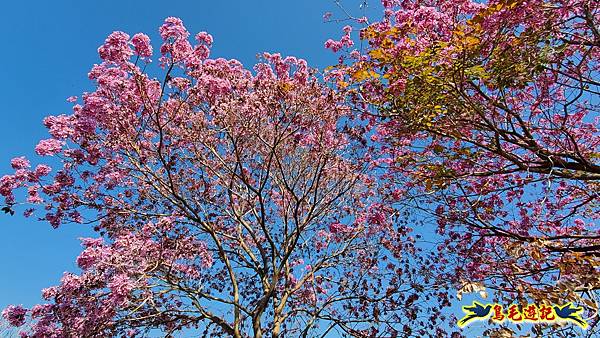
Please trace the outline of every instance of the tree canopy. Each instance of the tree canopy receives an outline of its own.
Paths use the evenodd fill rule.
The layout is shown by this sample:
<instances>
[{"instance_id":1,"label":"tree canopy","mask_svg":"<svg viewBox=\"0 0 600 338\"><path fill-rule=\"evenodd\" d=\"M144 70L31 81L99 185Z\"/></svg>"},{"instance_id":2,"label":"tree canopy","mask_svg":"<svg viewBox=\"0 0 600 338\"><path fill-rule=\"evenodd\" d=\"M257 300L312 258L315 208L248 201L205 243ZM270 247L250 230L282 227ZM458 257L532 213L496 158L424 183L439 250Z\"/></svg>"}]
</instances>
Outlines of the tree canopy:
<instances>
[{"instance_id":1,"label":"tree canopy","mask_svg":"<svg viewBox=\"0 0 600 338\"><path fill-rule=\"evenodd\" d=\"M209 58L213 39L206 31L194 35L194 44L180 19L168 17L160 28L158 65L151 63L154 52L148 35L113 32L98 50L102 62L88 73L96 90L73 98L72 114L47 117L44 122L51 136L35 146L37 155L59 159L32 167L25 156L11 160L14 173L0 177L0 193L5 199L4 212L24 211L25 217L36 216L57 228L71 222L92 225L99 236L82 239L83 250L76 261L81 271L65 274L59 285L43 290L44 303L30 309L10 305L1 315L25 337L63 337L148 336L155 330L170 336L190 331L207 336L260 337L438 337L462 335L450 306L465 293L477 292L500 303L576 304L582 306L590 327L585 332L574 326L534 325L524 329L538 335L597 334L600 251L600 108L599 104L600 8L596 2L585 0L554 1L384 0L382 18L354 18L346 10L342 39L329 39L324 45L340 55L340 62L320 73L301 59L265 53L251 70L235 60ZM507 331L495 327L485 333L493 337Z\"/></svg>"}]
</instances>

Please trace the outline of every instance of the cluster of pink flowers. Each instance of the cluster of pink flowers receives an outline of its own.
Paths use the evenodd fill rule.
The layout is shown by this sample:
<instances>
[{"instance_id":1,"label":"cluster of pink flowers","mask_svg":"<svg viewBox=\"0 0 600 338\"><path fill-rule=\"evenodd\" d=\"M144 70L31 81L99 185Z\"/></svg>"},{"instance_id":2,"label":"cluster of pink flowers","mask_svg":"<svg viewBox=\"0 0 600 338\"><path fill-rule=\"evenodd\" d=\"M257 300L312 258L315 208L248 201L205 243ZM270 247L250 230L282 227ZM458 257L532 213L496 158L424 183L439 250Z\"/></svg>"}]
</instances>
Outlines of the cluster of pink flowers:
<instances>
[{"instance_id":1,"label":"cluster of pink flowers","mask_svg":"<svg viewBox=\"0 0 600 338\"><path fill-rule=\"evenodd\" d=\"M321 246L314 257L326 259L331 250L347 250L342 243L356 233L381 223L377 216L357 227L347 224L361 212L349 206L367 188L360 170L364 165L361 153L350 148L358 145L361 133L348 121L354 118L343 97L316 76L305 60L266 52L252 72L236 60L208 59L214 38L204 31L196 35L194 45L180 18L167 18L159 30L162 39L160 64L166 72L163 82L149 77L131 57L136 55L148 62L153 53L148 36L140 33L132 37L122 32L112 33L98 50L103 62L93 67L87 75L97 88L73 100L73 114L46 117L44 123L52 137L38 143L36 153L43 156L56 155L62 166L53 171L43 163L31 170L26 158L13 159L14 174L0 178L0 192L8 203L15 201L14 190L26 188L28 201L43 212L39 216L55 227L70 223L83 223L93 216L95 229L102 237L82 239L83 250L76 260L80 273L64 273L59 285L42 291L47 303L21 314L13 309L7 310L13 323L29 322L23 336L110 336L134 325L144 325L149 317L159 329L176 331L177 325L193 326L206 319L202 314L192 321L181 319L194 313L195 294L207 294L215 300L233 293L228 263L234 275L253 267L255 258L273 254L265 246L273 237L292 236L282 228L290 209L296 209L300 229L306 227ZM303 280L288 272L277 284L278 292L292 294L300 287L297 299L305 303L324 302L334 287L326 283L325 266L316 264L300 274L320 273L318 279ZM267 222L262 227L245 219L256 208L257 199L238 189L255 185L263 198ZM244 306L251 306L257 283L242 273L237 288ZM298 181L293 188L285 187L281 176L289 176ZM313 240L301 238L305 247L314 250ZM350 46L350 27L341 43ZM230 255L251 253L225 261ZM276 155L279 163L268 161Z\"/></svg>"},{"instance_id":2,"label":"cluster of pink flowers","mask_svg":"<svg viewBox=\"0 0 600 338\"><path fill-rule=\"evenodd\" d=\"M145 34L141 33L136 33L131 40L132 45L133 43L135 53L141 57L145 57L147 58L152 56L153 51L152 46L150 42L150 38Z\"/></svg>"},{"instance_id":3,"label":"cluster of pink flowers","mask_svg":"<svg viewBox=\"0 0 600 338\"><path fill-rule=\"evenodd\" d=\"M15 169L17 170L22 169L26 169L30 167L30 162L24 157L18 157L11 160L11 166Z\"/></svg>"},{"instance_id":4,"label":"cluster of pink flowers","mask_svg":"<svg viewBox=\"0 0 600 338\"><path fill-rule=\"evenodd\" d=\"M49 116L44 118L43 122L45 126L49 129L49 133L57 140L63 140L69 137L74 135L75 131L72 124L73 118L65 115L60 115L58 116Z\"/></svg>"},{"instance_id":5,"label":"cluster of pink flowers","mask_svg":"<svg viewBox=\"0 0 600 338\"><path fill-rule=\"evenodd\" d=\"M345 47L350 48L354 46L354 42L351 36L352 27L348 25L343 28L344 34L339 40L328 39L325 43L324 47L333 51L333 52L337 52L341 50L341 49Z\"/></svg>"},{"instance_id":6,"label":"cluster of pink flowers","mask_svg":"<svg viewBox=\"0 0 600 338\"><path fill-rule=\"evenodd\" d=\"M165 19L163 24L159 29L160 34L163 40L167 40L172 39L177 40L182 39L186 39L189 37L189 33L186 28L185 28L181 19L174 17L169 17Z\"/></svg>"},{"instance_id":7,"label":"cluster of pink flowers","mask_svg":"<svg viewBox=\"0 0 600 338\"><path fill-rule=\"evenodd\" d=\"M22 326L24 323L25 325L27 310L21 306L10 305L2 311L2 317L7 320L9 324L17 327Z\"/></svg>"},{"instance_id":8,"label":"cluster of pink flowers","mask_svg":"<svg viewBox=\"0 0 600 338\"><path fill-rule=\"evenodd\" d=\"M116 31L110 34L103 45L99 47L98 52L100 56L103 60L120 64L127 62L133 54L133 52L129 45L129 35L123 32Z\"/></svg>"},{"instance_id":9,"label":"cluster of pink flowers","mask_svg":"<svg viewBox=\"0 0 600 338\"><path fill-rule=\"evenodd\" d=\"M39 155L46 156L50 156L54 155L58 153L62 150L63 144L62 142L56 139L47 139L45 140L41 140L35 148L35 152Z\"/></svg>"}]
</instances>

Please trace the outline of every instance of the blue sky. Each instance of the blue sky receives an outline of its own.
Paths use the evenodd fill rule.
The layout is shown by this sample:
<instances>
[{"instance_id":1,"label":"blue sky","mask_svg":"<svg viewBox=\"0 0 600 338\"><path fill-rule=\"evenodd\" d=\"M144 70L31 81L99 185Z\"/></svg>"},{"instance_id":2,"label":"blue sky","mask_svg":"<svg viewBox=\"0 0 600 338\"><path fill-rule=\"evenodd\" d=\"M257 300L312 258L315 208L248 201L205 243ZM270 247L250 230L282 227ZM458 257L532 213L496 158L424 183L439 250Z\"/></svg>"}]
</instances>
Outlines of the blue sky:
<instances>
[{"instance_id":1,"label":"blue sky","mask_svg":"<svg viewBox=\"0 0 600 338\"><path fill-rule=\"evenodd\" d=\"M264 0L210 1L116 1L112 0L96 1L23 1L3 1L0 7L0 30L3 36L0 57L1 73L0 90L0 145L0 176L11 172L9 163L11 158L24 155L37 162L33 149L39 140L48 136L41 122L44 116L70 112L65 98L92 89L86 75L92 65L99 62L97 48L113 30L122 30L132 35L138 32L145 32L158 43L158 28L166 16L177 16L183 19L190 32L209 31L215 40L212 56L238 59L250 68L255 62L257 54L266 51L298 56L307 59L310 65L322 68L336 62L336 56L324 49L323 44L328 37L339 37L341 24L323 23L322 14L328 11L336 13L334 1L313 0L299 1ZM93 235L86 226L66 226L54 231L47 223L25 218L19 213L14 216L0 215L0 309L9 304L33 305L40 300L40 289L56 284L64 272L77 270L74 260L80 250L79 237ZM358 1L347 1L349 10L358 13Z\"/></svg>"}]
</instances>

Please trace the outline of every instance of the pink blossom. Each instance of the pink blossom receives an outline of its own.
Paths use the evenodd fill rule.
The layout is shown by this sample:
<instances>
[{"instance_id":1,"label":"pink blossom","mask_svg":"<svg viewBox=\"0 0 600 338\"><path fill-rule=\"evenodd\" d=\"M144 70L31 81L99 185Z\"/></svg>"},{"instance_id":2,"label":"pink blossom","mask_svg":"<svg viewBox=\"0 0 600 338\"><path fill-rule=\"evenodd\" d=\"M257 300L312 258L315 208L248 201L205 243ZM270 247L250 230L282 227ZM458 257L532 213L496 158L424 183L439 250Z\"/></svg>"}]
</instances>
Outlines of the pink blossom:
<instances>
[{"instance_id":1,"label":"pink blossom","mask_svg":"<svg viewBox=\"0 0 600 338\"><path fill-rule=\"evenodd\" d=\"M58 116L49 116L44 118L43 122L45 126L49 129L49 133L55 138L59 140L63 140L75 134L75 130L73 125L73 121L72 117L67 116L63 114Z\"/></svg>"},{"instance_id":2,"label":"pink blossom","mask_svg":"<svg viewBox=\"0 0 600 338\"><path fill-rule=\"evenodd\" d=\"M158 69L156 80L127 59L132 55L150 55L147 36L136 35L129 42L123 34L113 33L99 51L106 62L93 67L89 74L95 90L82 94L81 105L74 105L72 114L47 117L44 122L53 138L39 142L35 152L42 155L61 155L54 173L47 165L39 165L33 172L24 169L0 179L0 192L11 195L16 188L32 202L41 203L38 213L55 227L68 222L81 222L84 215L94 220L93 228L104 238L84 238L76 262L80 270L77 274L65 273L58 286L42 291L50 306L38 306L24 334L33 337L79 337L124 335L128 329L138 325L141 333L147 321L129 320L128 316L147 317L158 330L177 332L177 324L190 327L204 325L202 317L183 321L190 300L183 288L207 285L202 291L219 298L231 291L219 247L227 251L236 274L240 273L240 300L250 305L257 284L242 277L253 267L254 257L234 257L242 249L255 253L258 261L272 258L266 234L273 233L278 251L284 244L279 238L285 214L292 208L308 230L292 242L299 241L289 260L297 260L295 270L285 274L276 287L280 290L300 282L293 274L303 272L305 254L313 254L315 263L333 252L338 242L312 210L331 219L345 220L331 229L338 235L356 214L349 205L359 197L363 179L356 179L355 151L345 151L346 137L337 133L352 112L344 106L345 96L336 93L318 79L305 60L276 53L265 54L255 73L236 60L208 59L212 38L207 32L196 35L197 44L192 47L181 19L168 18L161 28L163 62L174 65L166 75ZM227 191L238 189L241 182L233 170L249 185L261 186L263 179L268 181L258 194L264 195L268 215L267 232L253 221L242 224L235 214L255 205L255 198L236 192L228 197ZM310 197L299 203L278 181L286 178L292 175L292 189L306 189ZM310 301L320 300L328 286L319 284L318 295L308 283L302 290ZM282 163L272 162L270 170L265 167L273 146ZM180 189L181 197L170 199L172 188ZM318 270L325 275L332 269L319 263ZM338 259L343 264L349 263L353 252ZM294 294L290 310L303 300ZM203 218L199 223L191 218L196 212ZM206 227L213 228L217 237L210 237ZM259 267L266 274L273 274L273 269ZM181 285L181 291L171 288L174 282ZM232 167L241 158L247 163ZM172 184L163 184L169 175Z\"/></svg>"},{"instance_id":3,"label":"pink blossom","mask_svg":"<svg viewBox=\"0 0 600 338\"><path fill-rule=\"evenodd\" d=\"M131 41L134 47L134 52L141 57L148 57L152 56L153 51L152 47L150 43L150 38L146 34L140 33L136 33L133 37Z\"/></svg>"},{"instance_id":4,"label":"pink blossom","mask_svg":"<svg viewBox=\"0 0 600 338\"><path fill-rule=\"evenodd\" d=\"M2 311L2 317L7 320L10 325L17 327L22 326L25 322L26 318L27 310L21 306L10 305Z\"/></svg>"},{"instance_id":5,"label":"pink blossom","mask_svg":"<svg viewBox=\"0 0 600 338\"><path fill-rule=\"evenodd\" d=\"M165 19L163 24L159 30L161 36L163 40L173 39L177 40L178 39L188 39L189 34L186 28L185 28L181 19L174 17L169 17Z\"/></svg>"},{"instance_id":6,"label":"pink blossom","mask_svg":"<svg viewBox=\"0 0 600 338\"><path fill-rule=\"evenodd\" d=\"M43 156L52 156L58 153L62 150L62 145L64 144L60 141L55 139L47 139L39 142L37 146L35 148L36 153Z\"/></svg>"},{"instance_id":7,"label":"pink blossom","mask_svg":"<svg viewBox=\"0 0 600 338\"><path fill-rule=\"evenodd\" d=\"M115 31L109 35L105 42L98 50L99 55L103 60L120 64L126 62L134 54L129 45L129 35L123 32L119 31Z\"/></svg>"},{"instance_id":8,"label":"pink blossom","mask_svg":"<svg viewBox=\"0 0 600 338\"><path fill-rule=\"evenodd\" d=\"M176 77L172 79L171 78L170 84L175 87L181 90L185 90L188 89L191 83L189 79L181 77Z\"/></svg>"},{"instance_id":9,"label":"pink blossom","mask_svg":"<svg viewBox=\"0 0 600 338\"><path fill-rule=\"evenodd\" d=\"M92 268L99 260L101 256L101 250L99 250L95 248L86 248L77 258L76 260L77 264L82 270L86 270Z\"/></svg>"},{"instance_id":10,"label":"pink blossom","mask_svg":"<svg viewBox=\"0 0 600 338\"><path fill-rule=\"evenodd\" d=\"M384 8L387 9L392 8L394 4L395 1L393 0L381 0L381 2Z\"/></svg>"},{"instance_id":11,"label":"pink blossom","mask_svg":"<svg viewBox=\"0 0 600 338\"><path fill-rule=\"evenodd\" d=\"M209 46L209 47L212 46L213 42L213 36L206 32L201 32L197 34L196 34L195 38L198 43L203 43Z\"/></svg>"},{"instance_id":12,"label":"pink blossom","mask_svg":"<svg viewBox=\"0 0 600 338\"><path fill-rule=\"evenodd\" d=\"M12 191L18 186L14 175L5 175L0 178L0 195L7 197L12 195Z\"/></svg>"},{"instance_id":13,"label":"pink blossom","mask_svg":"<svg viewBox=\"0 0 600 338\"><path fill-rule=\"evenodd\" d=\"M325 48L330 49L334 52L338 52L343 46L343 44L342 43L338 41L334 41L333 39L329 39L324 43Z\"/></svg>"},{"instance_id":14,"label":"pink blossom","mask_svg":"<svg viewBox=\"0 0 600 338\"><path fill-rule=\"evenodd\" d=\"M81 243L82 241L82 246L86 248L90 248L101 247L103 246L104 242L103 238L80 238Z\"/></svg>"},{"instance_id":15,"label":"pink blossom","mask_svg":"<svg viewBox=\"0 0 600 338\"><path fill-rule=\"evenodd\" d=\"M23 213L24 217L26 217L27 218L32 216L35 211L35 209L33 208L30 208L26 209Z\"/></svg>"},{"instance_id":16,"label":"pink blossom","mask_svg":"<svg viewBox=\"0 0 600 338\"><path fill-rule=\"evenodd\" d=\"M199 45L194 48L194 56L198 57L197 58L197 63L200 64L200 61L204 60L208 58L210 54L210 49L208 46L204 45Z\"/></svg>"},{"instance_id":17,"label":"pink blossom","mask_svg":"<svg viewBox=\"0 0 600 338\"><path fill-rule=\"evenodd\" d=\"M64 292L74 292L78 290L78 289L82 287L82 282L83 282L80 277L72 273L68 273L66 271L61 279L61 290Z\"/></svg>"},{"instance_id":18,"label":"pink blossom","mask_svg":"<svg viewBox=\"0 0 600 338\"><path fill-rule=\"evenodd\" d=\"M43 199L40 197L37 186L29 186L28 189L28 195L27 202L35 204L38 204L43 203Z\"/></svg>"},{"instance_id":19,"label":"pink blossom","mask_svg":"<svg viewBox=\"0 0 600 338\"><path fill-rule=\"evenodd\" d=\"M118 304L123 302L129 294L133 288L132 282L126 274L120 274L113 277L111 281L108 283L108 287L111 291L111 297L114 302Z\"/></svg>"},{"instance_id":20,"label":"pink blossom","mask_svg":"<svg viewBox=\"0 0 600 338\"><path fill-rule=\"evenodd\" d=\"M51 304L39 304L34 306L33 306L31 310L31 317L33 318L37 318L42 317L46 314L52 310L53 305Z\"/></svg>"},{"instance_id":21,"label":"pink blossom","mask_svg":"<svg viewBox=\"0 0 600 338\"><path fill-rule=\"evenodd\" d=\"M34 170L34 175L38 178L40 178L48 175L51 171L52 170L50 166L43 164L39 164Z\"/></svg>"},{"instance_id":22,"label":"pink blossom","mask_svg":"<svg viewBox=\"0 0 600 338\"><path fill-rule=\"evenodd\" d=\"M46 300L50 300L55 297L58 293L58 288L56 287L50 287L42 290L42 298Z\"/></svg>"},{"instance_id":23,"label":"pink blossom","mask_svg":"<svg viewBox=\"0 0 600 338\"><path fill-rule=\"evenodd\" d=\"M13 158L11 161L11 166L15 169L26 169L30 167L30 164L28 160L24 157L16 157L18 158Z\"/></svg>"},{"instance_id":24,"label":"pink blossom","mask_svg":"<svg viewBox=\"0 0 600 338\"><path fill-rule=\"evenodd\" d=\"M334 222L329 225L329 231L333 234L337 234L345 231L346 230L346 226L338 222Z\"/></svg>"},{"instance_id":25,"label":"pink blossom","mask_svg":"<svg viewBox=\"0 0 600 338\"><path fill-rule=\"evenodd\" d=\"M58 213L46 213L45 217L43 218L46 220L50 223L53 228L58 228L60 225L62 221L62 216L63 216L61 212L56 212Z\"/></svg>"}]
</instances>

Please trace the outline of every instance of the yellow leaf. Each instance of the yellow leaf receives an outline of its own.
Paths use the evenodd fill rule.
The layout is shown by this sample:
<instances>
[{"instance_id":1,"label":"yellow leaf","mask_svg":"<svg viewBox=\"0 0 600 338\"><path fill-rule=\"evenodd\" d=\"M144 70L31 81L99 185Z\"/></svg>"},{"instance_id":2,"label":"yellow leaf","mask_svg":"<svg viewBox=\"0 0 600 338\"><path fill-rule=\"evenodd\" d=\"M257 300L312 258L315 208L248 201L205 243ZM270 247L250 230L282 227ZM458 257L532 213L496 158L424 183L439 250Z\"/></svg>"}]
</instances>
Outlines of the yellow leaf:
<instances>
[{"instance_id":1,"label":"yellow leaf","mask_svg":"<svg viewBox=\"0 0 600 338\"><path fill-rule=\"evenodd\" d=\"M387 49L394 47L394 44L392 40L388 38L386 38L380 43L381 47Z\"/></svg>"},{"instance_id":2,"label":"yellow leaf","mask_svg":"<svg viewBox=\"0 0 600 338\"><path fill-rule=\"evenodd\" d=\"M385 59L386 55L383 51L379 49L376 49L369 52L369 53L371 57L378 60L382 60Z\"/></svg>"},{"instance_id":3,"label":"yellow leaf","mask_svg":"<svg viewBox=\"0 0 600 338\"><path fill-rule=\"evenodd\" d=\"M353 79L358 82L361 82L369 78L376 78L380 75L370 70L363 69L359 69L361 70L356 71L352 76Z\"/></svg>"},{"instance_id":4,"label":"yellow leaf","mask_svg":"<svg viewBox=\"0 0 600 338\"><path fill-rule=\"evenodd\" d=\"M474 46L478 44L479 44L480 40L478 38L470 36L469 36L465 38L465 44L468 46Z\"/></svg>"},{"instance_id":5,"label":"yellow leaf","mask_svg":"<svg viewBox=\"0 0 600 338\"><path fill-rule=\"evenodd\" d=\"M531 248L531 255L533 259L537 261L541 261L543 258L543 256L539 249L534 247L535 248Z\"/></svg>"},{"instance_id":6,"label":"yellow leaf","mask_svg":"<svg viewBox=\"0 0 600 338\"><path fill-rule=\"evenodd\" d=\"M367 40L375 38L377 34L376 33L372 27L369 27L365 29L363 35L364 39L368 39Z\"/></svg>"},{"instance_id":7,"label":"yellow leaf","mask_svg":"<svg viewBox=\"0 0 600 338\"><path fill-rule=\"evenodd\" d=\"M397 27L393 27L389 30L389 34L394 35L398 35L396 34L400 33L400 29Z\"/></svg>"},{"instance_id":8,"label":"yellow leaf","mask_svg":"<svg viewBox=\"0 0 600 338\"><path fill-rule=\"evenodd\" d=\"M454 33L454 34L458 36L463 36L466 34L461 30L456 30L452 32Z\"/></svg>"},{"instance_id":9,"label":"yellow leaf","mask_svg":"<svg viewBox=\"0 0 600 338\"><path fill-rule=\"evenodd\" d=\"M343 81L338 81L337 86L338 84L338 87L342 88L346 88L349 84L347 82Z\"/></svg>"}]
</instances>

